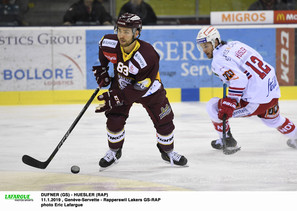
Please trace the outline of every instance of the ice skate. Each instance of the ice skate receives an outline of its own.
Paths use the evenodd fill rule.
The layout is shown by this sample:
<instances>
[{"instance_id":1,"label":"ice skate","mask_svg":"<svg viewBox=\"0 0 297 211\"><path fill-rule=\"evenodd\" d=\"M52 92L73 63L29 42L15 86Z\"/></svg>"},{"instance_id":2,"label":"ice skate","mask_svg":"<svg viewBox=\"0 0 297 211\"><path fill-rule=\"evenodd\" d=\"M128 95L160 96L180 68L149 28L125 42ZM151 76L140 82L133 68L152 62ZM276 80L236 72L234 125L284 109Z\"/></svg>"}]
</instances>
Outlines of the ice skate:
<instances>
[{"instance_id":1,"label":"ice skate","mask_svg":"<svg viewBox=\"0 0 297 211\"><path fill-rule=\"evenodd\" d=\"M226 139L226 147L235 147L237 146L237 142L233 137L230 131L230 130L227 132L228 136ZM220 139L214 140L211 142L211 146L215 149L216 149L220 150L223 149L223 143L221 137Z\"/></svg>"},{"instance_id":2,"label":"ice skate","mask_svg":"<svg viewBox=\"0 0 297 211\"><path fill-rule=\"evenodd\" d=\"M290 139L287 141L287 145L292 148L297 149L297 139Z\"/></svg>"},{"instance_id":3,"label":"ice skate","mask_svg":"<svg viewBox=\"0 0 297 211\"><path fill-rule=\"evenodd\" d=\"M120 158L122 154L121 149L116 150L118 151L109 150L104 157L100 159L99 164L100 167L104 168L108 167L114 163L117 163L118 159L120 159Z\"/></svg>"},{"instance_id":4,"label":"ice skate","mask_svg":"<svg viewBox=\"0 0 297 211\"><path fill-rule=\"evenodd\" d=\"M187 163L187 158L186 160L185 156L181 155L176 152L172 151L170 152L166 152L163 150L161 148L158 143L157 146L161 154L162 159L166 161L171 163L171 165L176 164L174 165L185 166Z\"/></svg>"}]
</instances>

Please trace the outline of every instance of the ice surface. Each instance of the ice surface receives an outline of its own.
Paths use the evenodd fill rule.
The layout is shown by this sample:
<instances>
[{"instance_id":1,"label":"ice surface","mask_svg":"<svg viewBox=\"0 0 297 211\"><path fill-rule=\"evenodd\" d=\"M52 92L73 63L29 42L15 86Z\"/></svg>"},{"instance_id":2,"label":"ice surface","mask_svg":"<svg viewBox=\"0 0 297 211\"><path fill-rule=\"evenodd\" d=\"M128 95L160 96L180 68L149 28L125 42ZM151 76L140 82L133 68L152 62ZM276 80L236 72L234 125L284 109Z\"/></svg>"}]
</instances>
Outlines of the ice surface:
<instances>
[{"instance_id":1,"label":"ice surface","mask_svg":"<svg viewBox=\"0 0 297 211\"><path fill-rule=\"evenodd\" d=\"M22 163L21 159L23 155L27 154L39 160L45 161L60 141L84 105L56 105L34 106L0 106L0 160L0 191L29 190L43 191L50 190L61 191L65 190L102 191L125 191L129 190L152 191L166 190L174 191L297 191L297 150L289 148L286 144L287 139L277 131L262 124L258 117L231 119L230 124L233 135L241 146L242 150L233 155L225 155L220 151L213 150L210 145L211 140L216 139L217 135L207 115L205 107L206 103L196 102L182 103L172 103L172 107L175 114L175 150L187 157L189 167L173 167L163 161L157 148L155 130L149 117L142 106L135 104L132 108L126 126L126 137L122 157L117 164L106 170L99 172L98 160L108 151L106 136L105 115L94 113L95 104L91 105L50 164L45 170L33 168ZM280 110L283 116L287 117L297 124L297 101L280 101ZM71 165L78 165L81 170L79 174L75 175L70 172Z\"/></svg>"}]
</instances>

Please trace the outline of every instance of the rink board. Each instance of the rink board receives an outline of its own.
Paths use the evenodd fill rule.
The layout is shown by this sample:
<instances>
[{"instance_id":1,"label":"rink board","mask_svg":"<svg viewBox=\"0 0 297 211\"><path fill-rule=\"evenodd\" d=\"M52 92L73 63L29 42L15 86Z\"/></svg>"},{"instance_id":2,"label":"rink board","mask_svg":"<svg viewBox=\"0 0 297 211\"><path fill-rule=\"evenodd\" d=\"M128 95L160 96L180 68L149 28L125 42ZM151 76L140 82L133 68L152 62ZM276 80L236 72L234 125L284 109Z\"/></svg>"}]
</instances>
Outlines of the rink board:
<instances>
[{"instance_id":1,"label":"rink board","mask_svg":"<svg viewBox=\"0 0 297 211\"><path fill-rule=\"evenodd\" d=\"M114 33L111 26L103 27L47 27L3 28L0 33L0 52L2 56L0 70L0 105L54 104L82 103L86 101L97 85L91 70L93 65L100 65L98 58L98 43L104 34ZM195 39L197 33L202 26L154 26L150 27L144 27L140 38L152 44L160 56L160 65L159 69L162 82L167 90L169 99L173 102L188 101L206 101L212 97L220 95L221 82L211 71L211 61L197 48ZM239 40L248 44L261 53L266 61L276 67L277 75L280 85L287 88L282 88L282 99L297 99L296 88L297 79L295 59L295 31L296 25L281 26L276 24L267 26L225 26L219 27L222 39L227 38L226 41ZM113 69L112 64L109 69Z\"/></svg>"},{"instance_id":2,"label":"rink board","mask_svg":"<svg viewBox=\"0 0 297 211\"><path fill-rule=\"evenodd\" d=\"M59 90L61 91L29 91L7 92L0 92L0 105L35 105L58 104L77 104L86 103L91 96L94 90L75 90L65 91ZM184 89L176 88L166 89L168 98L170 102L177 102L198 101L205 102L214 97L222 97L223 93L222 88L215 88L210 88ZM297 87L293 86L288 87L280 87L282 95L280 100L292 100L297 99ZM107 90L100 90L99 94L100 94ZM94 99L93 103L97 103L98 101Z\"/></svg>"}]
</instances>

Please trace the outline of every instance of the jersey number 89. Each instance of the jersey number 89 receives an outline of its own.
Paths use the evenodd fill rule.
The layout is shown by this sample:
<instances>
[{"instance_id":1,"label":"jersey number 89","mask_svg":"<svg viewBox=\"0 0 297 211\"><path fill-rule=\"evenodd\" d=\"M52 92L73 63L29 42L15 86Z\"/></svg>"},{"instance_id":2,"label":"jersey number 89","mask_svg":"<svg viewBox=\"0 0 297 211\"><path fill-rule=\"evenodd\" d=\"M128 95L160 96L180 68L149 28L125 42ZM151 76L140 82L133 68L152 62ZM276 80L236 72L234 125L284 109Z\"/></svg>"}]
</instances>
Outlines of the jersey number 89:
<instances>
[{"instance_id":1,"label":"jersey number 89","mask_svg":"<svg viewBox=\"0 0 297 211\"><path fill-rule=\"evenodd\" d=\"M119 62L117 66L117 71L120 73L125 74L123 75L128 76L129 72L129 67L125 65L121 62Z\"/></svg>"}]
</instances>

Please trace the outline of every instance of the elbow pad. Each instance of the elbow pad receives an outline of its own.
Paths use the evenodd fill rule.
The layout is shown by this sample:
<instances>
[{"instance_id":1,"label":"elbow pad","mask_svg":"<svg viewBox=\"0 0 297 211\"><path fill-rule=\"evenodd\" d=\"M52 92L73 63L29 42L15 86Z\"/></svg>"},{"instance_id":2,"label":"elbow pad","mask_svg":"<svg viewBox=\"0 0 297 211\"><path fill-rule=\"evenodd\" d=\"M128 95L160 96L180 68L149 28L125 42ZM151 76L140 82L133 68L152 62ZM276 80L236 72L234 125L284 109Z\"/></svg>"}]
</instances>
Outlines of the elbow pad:
<instances>
[{"instance_id":1,"label":"elbow pad","mask_svg":"<svg viewBox=\"0 0 297 211\"><path fill-rule=\"evenodd\" d=\"M141 81L136 82L134 85L134 89L141 91L145 91L146 90L150 87L151 83L151 79L149 78L147 78Z\"/></svg>"}]
</instances>

